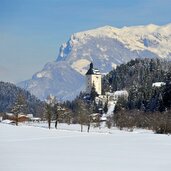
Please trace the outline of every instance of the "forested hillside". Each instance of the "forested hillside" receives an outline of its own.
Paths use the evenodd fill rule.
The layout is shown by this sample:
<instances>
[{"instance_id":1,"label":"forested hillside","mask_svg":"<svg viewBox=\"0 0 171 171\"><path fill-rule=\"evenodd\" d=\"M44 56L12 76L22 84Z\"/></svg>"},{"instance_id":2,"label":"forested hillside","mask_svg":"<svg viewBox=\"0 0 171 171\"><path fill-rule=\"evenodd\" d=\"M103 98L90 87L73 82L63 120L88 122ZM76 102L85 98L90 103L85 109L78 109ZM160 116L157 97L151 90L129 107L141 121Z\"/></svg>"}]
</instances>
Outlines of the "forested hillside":
<instances>
[{"instance_id":1,"label":"forested hillside","mask_svg":"<svg viewBox=\"0 0 171 171\"><path fill-rule=\"evenodd\" d=\"M127 100L123 99L119 99L115 107L114 118L114 125L121 128L125 127L133 129L134 127L138 127L151 129L158 133L171 133L171 63L157 59L145 59L143 60L137 59L131 61L126 64L122 64L103 78L103 91L113 91L125 89L129 92L129 96ZM155 82L159 82L154 85Z\"/></svg>"},{"instance_id":2,"label":"forested hillside","mask_svg":"<svg viewBox=\"0 0 171 171\"><path fill-rule=\"evenodd\" d=\"M135 108L154 111L154 110L158 110L159 106L155 106L159 104L158 103L159 97L161 101L163 97L161 97L162 93L164 96L164 90L166 87L164 86L161 88L151 86L156 82L168 82L169 76L168 76L171 71L171 63L157 59L135 59L137 60L132 60L126 64L123 64L119 66L114 70L104 77L103 82L103 91L113 91L125 89L129 92L129 97L128 101L127 106L130 110Z\"/></svg>"},{"instance_id":3,"label":"forested hillside","mask_svg":"<svg viewBox=\"0 0 171 171\"><path fill-rule=\"evenodd\" d=\"M35 97L35 96L30 94L29 92L22 89L18 87L17 87L13 84L4 82L0 82L0 112L11 112L11 110L16 100L18 95L22 95L25 100L26 106L26 113L32 113L36 116L40 115L40 108L41 110L44 105L43 102L42 102Z\"/></svg>"},{"instance_id":4,"label":"forested hillside","mask_svg":"<svg viewBox=\"0 0 171 171\"><path fill-rule=\"evenodd\" d=\"M132 60L126 64L122 64L115 69L110 72L109 73L109 74L104 77L103 81L103 85L104 91L110 90L111 89L113 91L125 89L130 90L131 86L142 87L151 87L153 82L158 82L165 81L165 77L167 73L171 71L171 63L157 59L134 59L136 60Z\"/></svg>"}]
</instances>

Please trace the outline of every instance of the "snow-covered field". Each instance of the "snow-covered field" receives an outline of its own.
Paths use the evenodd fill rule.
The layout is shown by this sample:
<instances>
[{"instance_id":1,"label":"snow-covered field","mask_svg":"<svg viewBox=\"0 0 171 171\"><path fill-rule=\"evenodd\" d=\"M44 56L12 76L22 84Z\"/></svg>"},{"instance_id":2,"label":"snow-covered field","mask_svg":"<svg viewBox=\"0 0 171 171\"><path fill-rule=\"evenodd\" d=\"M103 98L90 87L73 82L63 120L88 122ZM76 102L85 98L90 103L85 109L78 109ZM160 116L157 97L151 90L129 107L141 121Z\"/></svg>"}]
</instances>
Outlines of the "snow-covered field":
<instances>
[{"instance_id":1,"label":"snow-covered field","mask_svg":"<svg viewBox=\"0 0 171 171\"><path fill-rule=\"evenodd\" d=\"M120 131L116 129L111 130L105 129L96 129L90 130L90 133L84 132L82 133L78 131L81 128L76 125L72 125L68 126L63 124L59 124L59 130L52 129L50 130L39 126L35 127L36 126L21 125L17 127L12 125L4 124L0 123L0 171L46 171L50 170L59 171L171 171L171 136L153 134L151 131L137 130L133 132Z\"/></svg>"}]
</instances>

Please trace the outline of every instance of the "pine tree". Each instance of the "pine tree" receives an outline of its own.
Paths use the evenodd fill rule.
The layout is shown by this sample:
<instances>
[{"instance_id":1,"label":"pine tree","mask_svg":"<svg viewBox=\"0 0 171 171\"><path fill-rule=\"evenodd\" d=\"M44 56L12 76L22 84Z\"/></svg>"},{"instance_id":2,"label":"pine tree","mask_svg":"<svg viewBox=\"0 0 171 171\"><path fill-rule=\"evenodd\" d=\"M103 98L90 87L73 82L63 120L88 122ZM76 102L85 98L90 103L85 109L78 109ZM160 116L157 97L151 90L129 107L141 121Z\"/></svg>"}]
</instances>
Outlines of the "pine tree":
<instances>
[{"instance_id":1,"label":"pine tree","mask_svg":"<svg viewBox=\"0 0 171 171\"><path fill-rule=\"evenodd\" d=\"M95 99L98 95L97 91L96 93L95 85L93 84L90 94L90 97L91 101L95 103Z\"/></svg>"},{"instance_id":2,"label":"pine tree","mask_svg":"<svg viewBox=\"0 0 171 171\"><path fill-rule=\"evenodd\" d=\"M19 94L18 95L14 104L11 110L12 113L14 113L15 117L16 126L18 126L19 116L19 114L27 112L26 111L26 107L27 107L25 98L23 94L21 93Z\"/></svg>"},{"instance_id":3,"label":"pine tree","mask_svg":"<svg viewBox=\"0 0 171 171\"><path fill-rule=\"evenodd\" d=\"M104 113L107 113L108 109L108 99L106 103L105 101L104 109L103 107Z\"/></svg>"},{"instance_id":4,"label":"pine tree","mask_svg":"<svg viewBox=\"0 0 171 171\"><path fill-rule=\"evenodd\" d=\"M52 114L52 109L50 105L51 104L46 104L46 115L48 123L48 127L50 130L51 126L51 122Z\"/></svg>"},{"instance_id":5,"label":"pine tree","mask_svg":"<svg viewBox=\"0 0 171 171\"><path fill-rule=\"evenodd\" d=\"M164 106L168 108L169 110L171 107L171 73L168 73L166 76L166 84L164 88L163 95L163 100Z\"/></svg>"}]
</instances>

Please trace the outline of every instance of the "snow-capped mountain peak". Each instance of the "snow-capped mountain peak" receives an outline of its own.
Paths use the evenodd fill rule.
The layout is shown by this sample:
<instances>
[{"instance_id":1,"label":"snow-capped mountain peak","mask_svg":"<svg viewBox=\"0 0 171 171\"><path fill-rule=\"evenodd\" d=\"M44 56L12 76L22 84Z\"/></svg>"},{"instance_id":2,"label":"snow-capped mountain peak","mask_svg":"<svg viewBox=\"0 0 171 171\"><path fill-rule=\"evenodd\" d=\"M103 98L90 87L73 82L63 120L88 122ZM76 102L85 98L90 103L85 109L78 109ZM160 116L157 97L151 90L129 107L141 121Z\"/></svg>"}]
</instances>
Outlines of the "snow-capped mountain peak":
<instances>
[{"instance_id":1,"label":"snow-capped mountain peak","mask_svg":"<svg viewBox=\"0 0 171 171\"><path fill-rule=\"evenodd\" d=\"M66 99L71 99L83 89L85 85L84 79L84 75L88 68L90 62L93 62L95 67L99 69L103 73L107 73L119 64L128 62L129 60L137 58L158 58L171 59L171 24L160 26L151 24L144 26L135 26L129 27L117 28L110 26L106 26L94 29L81 32L75 33L71 36L69 40L60 47L59 54L55 62L52 63L45 66L43 70L35 74L31 80L22 83L20 86L25 88L30 91L34 94L43 99L49 94L55 95L59 98ZM50 79L51 84L48 83ZM72 80L70 76L70 75L72 75Z\"/></svg>"}]
</instances>

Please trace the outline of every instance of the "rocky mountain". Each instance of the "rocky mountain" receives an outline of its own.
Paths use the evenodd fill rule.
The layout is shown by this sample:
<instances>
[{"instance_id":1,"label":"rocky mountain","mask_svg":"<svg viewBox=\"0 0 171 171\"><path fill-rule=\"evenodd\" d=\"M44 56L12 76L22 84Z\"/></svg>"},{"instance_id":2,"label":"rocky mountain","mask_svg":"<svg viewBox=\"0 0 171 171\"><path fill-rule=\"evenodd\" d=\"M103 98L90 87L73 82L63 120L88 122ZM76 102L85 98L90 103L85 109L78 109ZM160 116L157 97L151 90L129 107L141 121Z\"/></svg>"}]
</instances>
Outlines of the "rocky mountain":
<instances>
[{"instance_id":1,"label":"rocky mountain","mask_svg":"<svg viewBox=\"0 0 171 171\"><path fill-rule=\"evenodd\" d=\"M84 75L91 61L95 64L93 65L98 68L102 73L106 73L110 71L118 65L129 61L136 58L160 58L164 59L169 60L171 59L171 24L160 26L149 24L151 25L117 28L107 26L95 29L77 33L73 34L70 38L68 42L64 43L61 47L57 58L54 62L46 64L42 71L38 72L33 75L32 79L22 82L17 85L28 90L33 94L42 99L46 98L48 94L52 94L58 97L58 99L64 100L68 99L70 100L74 98L81 90L84 90L85 86Z\"/></svg>"},{"instance_id":2,"label":"rocky mountain","mask_svg":"<svg viewBox=\"0 0 171 171\"><path fill-rule=\"evenodd\" d=\"M45 65L42 71L38 72L37 73L33 75L32 79L19 83L18 85L28 90L33 94L40 98L40 99L44 99L50 94L54 95L58 97L58 100L63 100L63 96L66 99L72 99L76 96L74 95L79 93L83 88L84 90L84 77L71 67L70 65L63 61L58 61L60 62L52 62Z\"/></svg>"}]
</instances>

